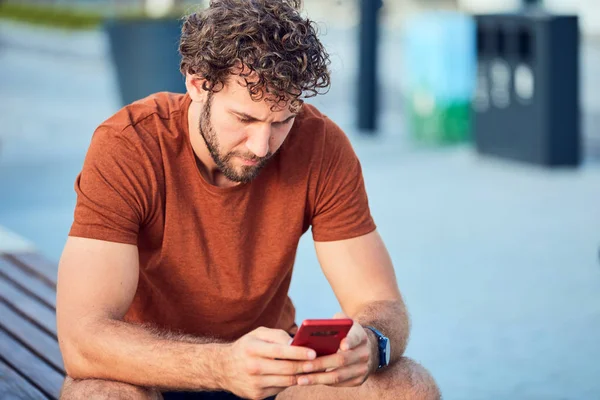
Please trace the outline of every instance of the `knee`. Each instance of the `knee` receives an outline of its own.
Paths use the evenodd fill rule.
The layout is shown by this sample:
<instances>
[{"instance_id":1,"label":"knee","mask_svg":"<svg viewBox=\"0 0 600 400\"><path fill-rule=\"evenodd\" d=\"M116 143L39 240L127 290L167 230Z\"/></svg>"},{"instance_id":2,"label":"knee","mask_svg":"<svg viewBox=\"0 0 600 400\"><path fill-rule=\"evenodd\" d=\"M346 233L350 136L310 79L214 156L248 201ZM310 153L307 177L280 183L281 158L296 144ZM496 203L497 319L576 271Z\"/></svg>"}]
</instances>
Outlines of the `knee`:
<instances>
[{"instance_id":1,"label":"knee","mask_svg":"<svg viewBox=\"0 0 600 400\"><path fill-rule=\"evenodd\" d=\"M105 400L112 399L143 400L162 400L162 396L158 390L150 388L140 387L120 382L95 379L75 380L67 376L63 384L60 395L60 400Z\"/></svg>"},{"instance_id":2,"label":"knee","mask_svg":"<svg viewBox=\"0 0 600 400\"><path fill-rule=\"evenodd\" d=\"M416 362L408 358L401 359L407 364L407 370L411 371L411 388L408 393L407 399L414 400L441 400L441 393L432 375L422 366Z\"/></svg>"},{"instance_id":3,"label":"knee","mask_svg":"<svg viewBox=\"0 0 600 400\"><path fill-rule=\"evenodd\" d=\"M375 374L369 380L373 386L377 387L380 394L380 399L425 400L437 400L441 399L441 393L432 375L422 366L413 360L405 357L386 369Z\"/></svg>"}]
</instances>

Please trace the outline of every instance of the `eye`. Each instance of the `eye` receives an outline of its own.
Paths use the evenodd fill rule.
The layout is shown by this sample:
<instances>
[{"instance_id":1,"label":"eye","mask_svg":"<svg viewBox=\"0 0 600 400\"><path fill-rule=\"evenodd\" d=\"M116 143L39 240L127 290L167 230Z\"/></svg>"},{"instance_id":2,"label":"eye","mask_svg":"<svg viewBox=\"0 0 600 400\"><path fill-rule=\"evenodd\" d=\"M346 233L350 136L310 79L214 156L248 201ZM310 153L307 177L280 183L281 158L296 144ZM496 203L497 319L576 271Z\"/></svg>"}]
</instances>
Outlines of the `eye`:
<instances>
[{"instance_id":1,"label":"eye","mask_svg":"<svg viewBox=\"0 0 600 400\"><path fill-rule=\"evenodd\" d=\"M253 122L249 119L241 117L238 117L238 120L242 123L247 124L251 122Z\"/></svg>"},{"instance_id":2,"label":"eye","mask_svg":"<svg viewBox=\"0 0 600 400\"><path fill-rule=\"evenodd\" d=\"M287 125L294 120L294 117L292 117L282 122L278 122L273 124L274 126L279 127L285 126Z\"/></svg>"}]
</instances>

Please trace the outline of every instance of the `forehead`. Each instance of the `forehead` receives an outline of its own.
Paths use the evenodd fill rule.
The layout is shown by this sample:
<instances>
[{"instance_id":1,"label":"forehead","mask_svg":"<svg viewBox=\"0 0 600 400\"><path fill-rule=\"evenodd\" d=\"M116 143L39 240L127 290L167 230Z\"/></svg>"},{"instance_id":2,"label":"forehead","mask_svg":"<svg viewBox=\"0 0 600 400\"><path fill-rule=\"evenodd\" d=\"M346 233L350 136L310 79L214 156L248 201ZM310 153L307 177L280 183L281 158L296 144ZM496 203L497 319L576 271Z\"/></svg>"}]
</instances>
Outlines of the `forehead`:
<instances>
[{"instance_id":1,"label":"forehead","mask_svg":"<svg viewBox=\"0 0 600 400\"><path fill-rule=\"evenodd\" d=\"M232 75L223 88L223 93L229 101L235 102L237 106L242 106L249 109L260 110L268 109L273 113L281 113L289 110L292 100L280 101L276 96L262 92L259 100L253 98L248 89L246 79L250 85L257 80L257 79L251 75L245 79L243 77L236 75Z\"/></svg>"}]
</instances>

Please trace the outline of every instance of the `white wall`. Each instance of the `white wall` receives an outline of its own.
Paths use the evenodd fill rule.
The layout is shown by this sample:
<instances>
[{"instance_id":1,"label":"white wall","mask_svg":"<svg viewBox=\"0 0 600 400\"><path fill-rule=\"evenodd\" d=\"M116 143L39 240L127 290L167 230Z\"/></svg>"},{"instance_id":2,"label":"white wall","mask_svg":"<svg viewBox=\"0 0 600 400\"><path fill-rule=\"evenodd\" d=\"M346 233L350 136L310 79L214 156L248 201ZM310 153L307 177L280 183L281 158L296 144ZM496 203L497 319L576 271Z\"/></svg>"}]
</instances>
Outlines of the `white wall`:
<instances>
[{"instance_id":1,"label":"white wall","mask_svg":"<svg viewBox=\"0 0 600 400\"><path fill-rule=\"evenodd\" d=\"M498 12L509 11L513 10L517 8L521 5L521 0L458 0L458 4L461 9L468 12L477 13L485 13Z\"/></svg>"}]
</instances>

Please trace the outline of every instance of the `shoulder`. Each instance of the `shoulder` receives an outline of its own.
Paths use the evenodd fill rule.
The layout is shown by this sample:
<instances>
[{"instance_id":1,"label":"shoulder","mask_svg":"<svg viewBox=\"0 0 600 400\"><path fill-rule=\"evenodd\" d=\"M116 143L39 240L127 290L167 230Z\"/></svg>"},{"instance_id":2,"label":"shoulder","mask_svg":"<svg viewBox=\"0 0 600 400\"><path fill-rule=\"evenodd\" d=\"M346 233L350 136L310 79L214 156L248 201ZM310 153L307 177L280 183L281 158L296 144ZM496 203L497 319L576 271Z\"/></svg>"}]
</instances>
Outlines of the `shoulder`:
<instances>
[{"instance_id":1,"label":"shoulder","mask_svg":"<svg viewBox=\"0 0 600 400\"><path fill-rule=\"evenodd\" d=\"M153 158L160 156L161 138L172 134L180 135L182 131L181 122L185 106L189 99L187 95L164 92L160 92L125 106L99 125L92 138L92 145L99 144L108 148L114 148L125 147Z\"/></svg>"},{"instance_id":2,"label":"shoulder","mask_svg":"<svg viewBox=\"0 0 600 400\"><path fill-rule=\"evenodd\" d=\"M175 114L182 112L186 104L189 105L189 98L186 94L181 94L165 92L159 92L134 102L125 106L104 122L103 125L107 125L116 130L120 130L130 126L135 126L143 124L148 118L169 119L173 118Z\"/></svg>"},{"instance_id":3,"label":"shoulder","mask_svg":"<svg viewBox=\"0 0 600 400\"><path fill-rule=\"evenodd\" d=\"M189 96L182 94L164 92L159 92L125 106L118 111L102 123L99 128L123 135L137 134L142 139L148 139L155 138L165 131L176 130L180 127L182 117L185 107L189 105Z\"/></svg>"},{"instance_id":4,"label":"shoulder","mask_svg":"<svg viewBox=\"0 0 600 400\"><path fill-rule=\"evenodd\" d=\"M343 130L333 121L326 115L321 112L313 105L305 104L295 122L286 144L288 148L292 148L296 151L309 150L313 154L327 152L333 148L349 145L349 139Z\"/></svg>"},{"instance_id":5,"label":"shoulder","mask_svg":"<svg viewBox=\"0 0 600 400\"><path fill-rule=\"evenodd\" d=\"M189 97L184 95L162 92L147 97L124 107L98 126L92 137L91 143L86 156L88 162L114 169L119 165L126 165L131 169L138 172L143 171L161 181L165 137L181 136L184 132L181 127L182 112Z\"/></svg>"}]
</instances>

